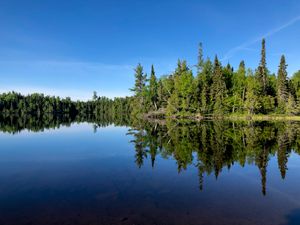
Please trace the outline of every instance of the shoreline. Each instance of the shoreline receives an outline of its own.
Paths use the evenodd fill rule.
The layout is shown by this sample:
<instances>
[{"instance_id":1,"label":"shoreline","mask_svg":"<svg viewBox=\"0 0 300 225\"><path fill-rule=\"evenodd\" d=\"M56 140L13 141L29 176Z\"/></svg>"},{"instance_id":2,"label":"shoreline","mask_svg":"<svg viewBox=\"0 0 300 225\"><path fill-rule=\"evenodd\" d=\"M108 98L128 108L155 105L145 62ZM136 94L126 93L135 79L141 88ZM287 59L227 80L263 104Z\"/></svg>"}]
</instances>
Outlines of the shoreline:
<instances>
[{"instance_id":1,"label":"shoreline","mask_svg":"<svg viewBox=\"0 0 300 225\"><path fill-rule=\"evenodd\" d=\"M151 120L162 121L170 119L173 120L190 120L195 121L216 120L221 120L242 121L300 121L300 116L282 115L271 114L269 115L235 115L233 114L217 116L210 115L212 116L202 116L198 114L186 116L167 116L164 114L151 113L147 113L142 116L144 119Z\"/></svg>"}]
</instances>

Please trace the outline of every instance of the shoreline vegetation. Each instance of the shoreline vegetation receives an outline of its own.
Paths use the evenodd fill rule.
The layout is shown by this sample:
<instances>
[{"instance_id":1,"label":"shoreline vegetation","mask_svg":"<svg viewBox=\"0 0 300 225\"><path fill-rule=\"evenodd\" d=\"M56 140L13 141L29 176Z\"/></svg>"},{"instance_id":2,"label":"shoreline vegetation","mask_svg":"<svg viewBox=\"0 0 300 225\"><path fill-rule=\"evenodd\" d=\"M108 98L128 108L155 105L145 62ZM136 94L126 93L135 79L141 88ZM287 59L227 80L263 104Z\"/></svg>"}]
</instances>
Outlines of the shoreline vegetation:
<instances>
[{"instance_id":1,"label":"shoreline vegetation","mask_svg":"<svg viewBox=\"0 0 300 225\"><path fill-rule=\"evenodd\" d=\"M107 115L113 118L129 117L134 119L161 120L167 119L182 120L188 119L196 121L205 120L252 120L256 121L281 120L300 121L300 70L292 76L288 77L286 60L284 55L281 56L277 74L271 74L267 67L265 41L263 38L259 65L254 71L246 68L245 61L241 61L236 71L229 63L223 67L216 55L213 63L208 57L204 60L202 44L199 44L197 65L188 66L186 60L179 60L173 73L156 78L154 66L151 67L150 77L145 73L142 65L138 64L134 71L135 80L134 87L130 89L134 96L110 99L106 97L99 97L95 91L91 100L85 101L73 101L68 97L62 99L58 97L46 96L39 94L22 95L14 92L0 94L0 112L2 119L13 115L21 118L27 115L43 118L49 118L49 115L62 116L97 119Z\"/></svg>"},{"instance_id":2,"label":"shoreline vegetation","mask_svg":"<svg viewBox=\"0 0 300 225\"><path fill-rule=\"evenodd\" d=\"M211 119L242 120L300 120L300 71L296 72L293 76L288 77L286 60L284 55L281 56L277 74L272 73L267 69L266 50L266 43L264 38L261 45L261 57L259 65L254 71L246 67L245 61L241 61L236 71L229 63L225 66L223 66L216 55L213 63L209 58L204 59L202 46L201 42L199 45L197 66L188 66L186 60L178 60L177 67L173 73L168 75L162 76L158 79L155 74L154 66L152 65L149 79L146 73L144 73L142 65L139 63L135 70L135 86L130 90L134 92L131 105L133 106L131 114L136 117L147 118L189 119L196 120Z\"/></svg>"},{"instance_id":3,"label":"shoreline vegetation","mask_svg":"<svg viewBox=\"0 0 300 225\"><path fill-rule=\"evenodd\" d=\"M270 114L266 115L262 114L256 114L252 115L246 114L240 114L210 115L206 115L202 116L201 114L190 115L184 116L175 116L177 115L170 116L166 116L164 109L159 111L155 111L146 113L142 115L142 118L149 121L153 120L154 121L162 121L170 119L174 120L187 119L196 121L209 120L225 120L240 121L238 120L247 121L245 120L254 121L300 121L300 116L296 115L274 114Z\"/></svg>"}]
</instances>

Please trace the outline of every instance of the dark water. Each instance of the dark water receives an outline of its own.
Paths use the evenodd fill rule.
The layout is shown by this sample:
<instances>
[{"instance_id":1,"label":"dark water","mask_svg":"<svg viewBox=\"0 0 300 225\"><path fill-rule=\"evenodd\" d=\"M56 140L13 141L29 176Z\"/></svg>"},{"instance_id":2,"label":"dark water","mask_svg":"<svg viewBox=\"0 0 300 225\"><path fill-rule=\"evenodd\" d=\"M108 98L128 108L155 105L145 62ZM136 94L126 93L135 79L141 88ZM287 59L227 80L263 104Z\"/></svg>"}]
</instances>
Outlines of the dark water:
<instances>
[{"instance_id":1,"label":"dark water","mask_svg":"<svg viewBox=\"0 0 300 225\"><path fill-rule=\"evenodd\" d=\"M147 224L220 224L295 225L300 223L300 123L251 123L207 122L184 124L172 122L164 124L158 123L130 125L131 127L110 125L98 127L90 123L73 124L69 127L64 126L54 129L48 129L31 132L38 129L12 129L3 125L0 134L0 225L21 224Z\"/></svg>"}]
</instances>

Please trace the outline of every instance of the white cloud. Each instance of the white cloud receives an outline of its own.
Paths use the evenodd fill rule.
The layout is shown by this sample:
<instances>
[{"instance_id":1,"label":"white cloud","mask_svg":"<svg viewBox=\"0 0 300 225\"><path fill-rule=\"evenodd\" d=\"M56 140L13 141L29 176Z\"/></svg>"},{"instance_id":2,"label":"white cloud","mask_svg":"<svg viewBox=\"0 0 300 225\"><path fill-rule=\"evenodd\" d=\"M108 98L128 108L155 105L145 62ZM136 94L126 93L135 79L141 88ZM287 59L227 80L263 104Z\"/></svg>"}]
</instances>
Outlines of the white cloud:
<instances>
[{"instance_id":1,"label":"white cloud","mask_svg":"<svg viewBox=\"0 0 300 225\"><path fill-rule=\"evenodd\" d=\"M46 95L54 96L58 96L63 98L67 97L71 97L74 100L89 100L92 98L93 92L91 91L79 90L67 89L51 88L32 86L33 87L26 86L22 86L16 87L18 86L6 87L1 87L0 85L0 93L3 93L13 91L20 93L24 95L35 93L42 93ZM129 91L127 92L123 92L119 91L121 92L103 92L102 91L101 96L105 96L110 98L119 97L123 97L128 96L130 95Z\"/></svg>"},{"instance_id":2,"label":"white cloud","mask_svg":"<svg viewBox=\"0 0 300 225\"><path fill-rule=\"evenodd\" d=\"M227 52L221 60L221 61L225 61L231 58L238 52L242 50L250 50L249 46L260 41L264 38L270 37L271 36L277 33L286 28L291 26L297 22L300 21L300 16L297 16L284 24L274 29L273 29L262 35L261 36L254 39L246 42L231 49Z\"/></svg>"},{"instance_id":3,"label":"white cloud","mask_svg":"<svg viewBox=\"0 0 300 225\"><path fill-rule=\"evenodd\" d=\"M97 91L99 95L106 96L111 98L116 97L123 97L131 94L128 89L133 81L133 66L129 65L106 64L95 62L65 61L45 61L41 60L15 61L2 61L0 63L0 92L16 91L23 94L38 93L43 93L47 95L52 95L64 97L70 96L73 100L84 100L91 99L93 90Z\"/></svg>"}]
</instances>

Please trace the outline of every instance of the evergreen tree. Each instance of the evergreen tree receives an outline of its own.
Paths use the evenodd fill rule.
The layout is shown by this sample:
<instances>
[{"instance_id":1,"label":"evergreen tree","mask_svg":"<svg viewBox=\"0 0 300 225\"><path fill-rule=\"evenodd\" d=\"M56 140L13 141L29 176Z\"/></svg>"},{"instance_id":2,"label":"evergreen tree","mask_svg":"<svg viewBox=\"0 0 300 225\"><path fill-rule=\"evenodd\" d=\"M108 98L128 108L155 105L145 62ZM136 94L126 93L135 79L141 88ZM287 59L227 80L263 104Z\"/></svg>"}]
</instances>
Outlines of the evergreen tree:
<instances>
[{"instance_id":1,"label":"evergreen tree","mask_svg":"<svg viewBox=\"0 0 300 225\"><path fill-rule=\"evenodd\" d=\"M290 93L286 104L286 108L285 113L288 115L297 115L299 112L299 110L298 110L296 102L293 95Z\"/></svg>"},{"instance_id":2,"label":"evergreen tree","mask_svg":"<svg viewBox=\"0 0 300 225\"><path fill-rule=\"evenodd\" d=\"M285 113L286 109L286 105L289 97L288 90L287 71L286 72L287 67L284 55L282 55L281 58L278 72L277 79L277 97L278 107L281 113Z\"/></svg>"},{"instance_id":3,"label":"evergreen tree","mask_svg":"<svg viewBox=\"0 0 300 225\"><path fill-rule=\"evenodd\" d=\"M151 72L149 84L149 95L151 103L151 108L155 110L159 109L158 108L158 103L157 105L158 99L158 85L157 80L154 69L154 67L152 64L151 68Z\"/></svg>"},{"instance_id":4,"label":"evergreen tree","mask_svg":"<svg viewBox=\"0 0 300 225\"><path fill-rule=\"evenodd\" d=\"M85 102L74 102L69 98L61 99L58 97L51 97L38 94L34 94L26 96L22 96L14 92L6 94L0 95L0 113L11 115L33 115L42 116L48 113L52 114L89 115L99 116L105 114L113 115L114 116L118 113L128 112L132 115L137 116L181 116L186 117L211 114L221 115L227 112L236 113L244 113L253 114L258 113L267 114L277 112L293 115L299 114L300 92L300 71L294 74L291 79L287 79L287 67L284 55L281 58L277 76L268 72L266 61L266 52L265 41L263 38L262 42L261 57L259 65L255 72L255 76L250 72L246 73L245 61L241 62L237 71L228 63L226 67L223 67L216 56L213 64L209 59L203 60L203 51L201 42L199 45L196 77L194 78L193 72L187 65L186 61L178 60L177 67L171 75L165 75L157 79L153 65L152 65L149 83L140 63L135 69L135 82L134 87L130 90L135 94L131 97L127 98L117 98L113 100L103 97L98 97L96 92L94 91L92 100Z\"/></svg>"},{"instance_id":5,"label":"evergreen tree","mask_svg":"<svg viewBox=\"0 0 300 225\"><path fill-rule=\"evenodd\" d=\"M187 115L188 111L194 111L195 113L195 109L193 106L193 98L192 100L194 89L195 91L194 84L194 80L192 72L187 66L185 61L179 61L173 77L174 79L174 90L172 93L168 102L167 112L170 116L178 113L182 115Z\"/></svg>"},{"instance_id":6,"label":"evergreen tree","mask_svg":"<svg viewBox=\"0 0 300 225\"><path fill-rule=\"evenodd\" d=\"M215 114L216 114L220 115L224 113L225 109L225 104L224 106L225 100L224 102L227 93L225 80L224 79L222 71L222 67L217 57L217 55L215 58L213 72L212 76L211 95L211 101L214 115Z\"/></svg>"},{"instance_id":7,"label":"evergreen tree","mask_svg":"<svg viewBox=\"0 0 300 225\"><path fill-rule=\"evenodd\" d=\"M233 113L237 111L242 112L244 104L246 92L246 71L245 62L243 61L241 61L239 65L239 67L238 71L233 74L233 78L232 97L232 111Z\"/></svg>"},{"instance_id":8,"label":"evergreen tree","mask_svg":"<svg viewBox=\"0 0 300 225\"><path fill-rule=\"evenodd\" d=\"M262 42L261 57L259 66L257 72L258 78L261 84L262 89L262 93L265 95L267 94L268 80L268 71L266 63L266 54L265 39L263 39Z\"/></svg>"},{"instance_id":9,"label":"evergreen tree","mask_svg":"<svg viewBox=\"0 0 300 225\"><path fill-rule=\"evenodd\" d=\"M144 74L142 65L139 63L136 68L135 71L135 84L134 88L130 89L130 90L134 92L136 96L141 96L144 90L146 83L147 79L147 75L145 74Z\"/></svg>"},{"instance_id":10,"label":"evergreen tree","mask_svg":"<svg viewBox=\"0 0 300 225\"><path fill-rule=\"evenodd\" d=\"M291 81L291 87L289 88L292 88L294 93L294 97L295 97L297 102L298 101L300 100L300 70L298 71L297 72L293 74Z\"/></svg>"},{"instance_id":11,"label":"evergreen tree","mask_svg":"<svg viewBox=\"0 0 300 225\"><path fill-rule=\"evenodd\" d=\"M233 69L229 63L228 63L226 67L222 68L222 71L224 79L226 86L226 88L228 91L232 89L233 81Z\"/></svg>"},{"instance_id":12,"label":"evergreen tree","mask_svg":"<svg viewBox=\"0 0 300 225\"><path fill-rule=\"evenodd\" d=\"M199 43L198 54L197 70L197 74L200 74L202 72L204 63L203 54L203 48L202 43Z\"/></svg>"},{"instance_id":13,"label":"evergreen tree","mask_svg":"<svg viewBox=\"0 0 300 225\"><path fill-rule=\"evenodd\" d=\"M137 115L146 111L145 104L146 95L145 93L146 89L145 88L147 79L147 75L143 73L143 68L141 64L138 64L135 70L135 84L134 88L130 89L132 91L135 93L135 97L133 102L132 103L132 108L134 109L132 112L133 115Z\"/></svg>"},{"instance_id":14,"label":"evergreen tree","mask_svg":"<svg viewBox=\"0 0 300 225\"><path fill-rule=\"evenodd\" d=\"M201 107L200 109L201 113L205 114L209 112L210 98L210 88L212 81L212 79L213 67L211 62L210 59L207 59L204 64L203 69L203 70L200 76L201 86L201 98L200 96Z\"/></svg>"},{"instance_id":15,"label":"evergreen tree","mask_svg":"<svg viewBox=\"0 0 300 225\"><path fill-rule=\"evenodd\" d=\"M246 82L246 98L244 107L245 107L248 113L249 114L253 114L257 112L261 107L261 104L259 100L259 92L260 88L258 83L259 83L257 79L253 76L253 74L251 70L248 70L248 73Z\"/></svg>"},{"instance_id":16,"label":"evergreen tree","mask_svg":"<svg viewBox=\"0 0 300 225\"><path fill-rule=\"evenodd\" d=\"M97 92L95 90L93 93L93 99L94 101L97 100L98 96L97 97Z\"/></svg>"}]
</instances>

